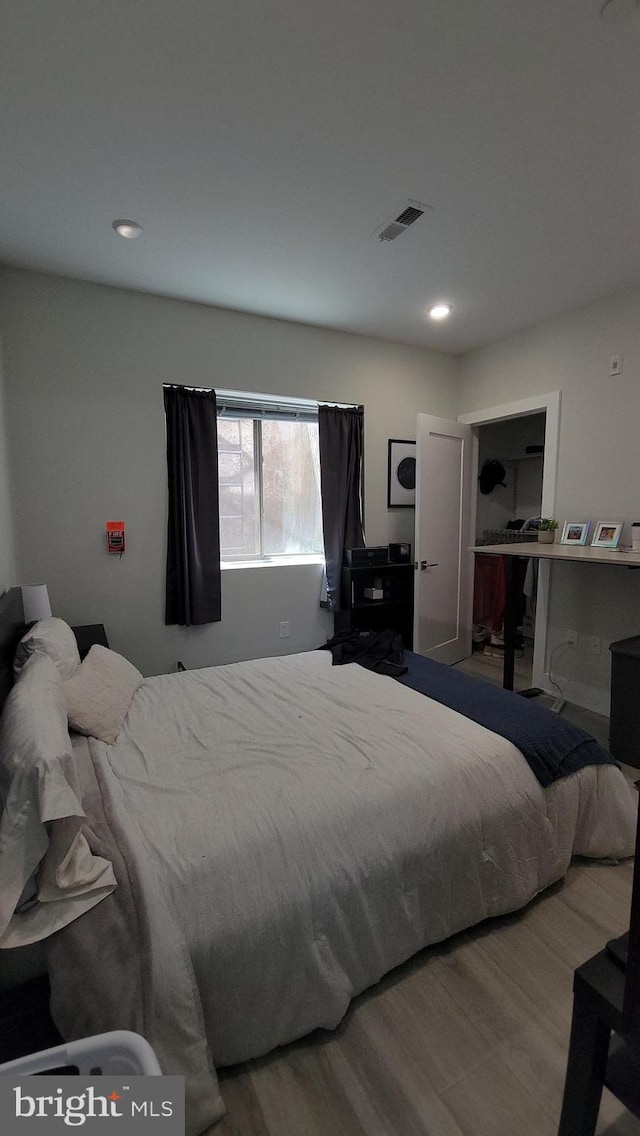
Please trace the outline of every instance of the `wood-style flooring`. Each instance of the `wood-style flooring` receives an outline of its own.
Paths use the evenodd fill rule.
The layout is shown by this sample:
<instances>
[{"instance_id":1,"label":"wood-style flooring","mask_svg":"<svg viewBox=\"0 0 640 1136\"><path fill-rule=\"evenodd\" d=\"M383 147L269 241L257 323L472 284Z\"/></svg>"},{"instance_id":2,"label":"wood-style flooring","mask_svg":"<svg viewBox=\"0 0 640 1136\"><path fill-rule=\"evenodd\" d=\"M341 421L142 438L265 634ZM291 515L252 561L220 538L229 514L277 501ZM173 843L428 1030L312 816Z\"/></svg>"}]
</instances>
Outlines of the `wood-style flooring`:
<instances>
[{"instance_id":1,"label":"wood-style flooring","mask_svg":"<svg viewBox=\"0 0 640 1136\"><path fill-rule=\"evenodd\" d=\"M532 902L523 912L492 921L423 952L356 999L336 1032L320 1031L254 1062L221 1073L221 1089L229 1112L215 1129L216 1136L555 1136L561 1104L572 1003L573 969L604 946L607 939L624 931L628 924L632 864L606 865L583 860L573 863L565 880ZM640 1136L640 1124L605 1090L598 1128L600 1136Z\"/></svg>"},{"instance_id":2,"label":"wood-style flooring","mask_svg":"<svg viewBox=\"0 0 640 1136\"><path fill-rule=\"evenodd\" d=\"M561 712L562 717L590 733L606 748L608 747L609 727L609 719L586 709L566 703ZM476 651L468 658L457 664L456 668L470 676L502 686L503 660L486 656L482 652ZM515 659L514 676L514 689L518 691L532 687L532 644L525 640L525 653L523 657ZM535 698L536 703L551 708L555 701L555 695L545 695Z\"/></svg>"},{"instance_id":3,"label":"wood-style flooring","mask_svg":"<svg viewBox=\"0 0 640 1136\"><path fill-rule=\"evenodd\" d=\"M482 650L474 650L471 656L456 664L456 668L473 677L477 677L501 685L504 662L503 658L497 658L484 654ZM514 687L516 691L532 687L533 651L533 645L531 640L525 640L524 654L514 659Z\"/></svg>"},{"instance_id":4,"label":"wood-style flooring","mask_svg":"<svg viewBox=\"0 0 640 1136\"><path fill-rule=\"evenodd\" d=\"M613 866L580 859L572 864L565 880L535 899L525 910L487 923L425 950L356 999L336 1032L318 1031L309 1037L235 1069L220 1071L221 1089L229 1113L212 1132L217 1136L556 1136L563 1089L572 1005L573 970L628 927L633 862ZM598 1136L640 1136L640 1124L605 1089L597 1130ZM594 734L606 746L609 720L568 705L563 715ZM500 683L502 666L484 665L474 658L460 667ZM624 770L630 782L638 776L638 770ZM523 662L522 686L531 685Z\"/></svg>"}]
</instances>

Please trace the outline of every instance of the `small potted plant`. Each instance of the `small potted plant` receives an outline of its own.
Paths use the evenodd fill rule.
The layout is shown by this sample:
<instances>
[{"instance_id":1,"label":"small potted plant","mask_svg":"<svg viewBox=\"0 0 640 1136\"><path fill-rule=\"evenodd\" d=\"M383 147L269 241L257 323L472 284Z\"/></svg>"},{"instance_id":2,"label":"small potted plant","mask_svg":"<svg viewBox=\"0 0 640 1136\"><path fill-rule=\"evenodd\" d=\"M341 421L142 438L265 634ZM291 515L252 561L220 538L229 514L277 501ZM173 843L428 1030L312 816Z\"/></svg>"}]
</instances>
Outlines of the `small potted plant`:
<instances>
[{"instance_id":1,"label":"small potted plant","mask_svg":"<svg viewBox=\"0 0 640 1136\"><path fill-rule=\"evenodd\" d=\"M555 540L555 533L558 527L559 522L553 518L542 518L538 528L538 541L542 543L552 544Z\"/></svg>"}]
</instances>

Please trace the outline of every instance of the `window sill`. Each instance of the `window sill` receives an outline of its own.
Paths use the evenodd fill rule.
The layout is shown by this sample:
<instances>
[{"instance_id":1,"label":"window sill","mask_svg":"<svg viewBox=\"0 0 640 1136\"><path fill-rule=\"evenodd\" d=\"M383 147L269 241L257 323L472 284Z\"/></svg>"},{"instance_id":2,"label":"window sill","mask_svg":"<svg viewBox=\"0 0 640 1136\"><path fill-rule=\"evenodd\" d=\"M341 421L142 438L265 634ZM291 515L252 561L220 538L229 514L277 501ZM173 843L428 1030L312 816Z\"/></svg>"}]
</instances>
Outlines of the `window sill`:
<instances>
[{"instance_id":1,"label":"window sill","mask_svg":"<svg viewBox=\"0 0 640 1136\"><path fill-rule=\"evenodd\" d=\"M221 571L251 568L272 568L278 566L294 566L315 564L324 566L325 561L323 556L316 554L305 555L282 557L274 557L269 559L238 561L221 561Z\"/></svg>"}]
</instances>

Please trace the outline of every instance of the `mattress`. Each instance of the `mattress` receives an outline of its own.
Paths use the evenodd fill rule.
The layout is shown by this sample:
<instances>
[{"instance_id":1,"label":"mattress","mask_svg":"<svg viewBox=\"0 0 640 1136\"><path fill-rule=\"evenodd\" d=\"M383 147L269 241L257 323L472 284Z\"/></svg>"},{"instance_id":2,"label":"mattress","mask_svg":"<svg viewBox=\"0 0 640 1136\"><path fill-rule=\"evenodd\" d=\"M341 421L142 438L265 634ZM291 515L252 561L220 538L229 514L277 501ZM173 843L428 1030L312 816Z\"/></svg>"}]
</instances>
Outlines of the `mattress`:
<instances>
[{"instance_id":1,"label":"mattress","mask_svg":"<svg viewBox=\"0 0 640 1136\"><path fill-rule=\"evenodd\" d=\"M151 1017L139 1006L125 1021L155 1044L168 1072L191 1071L206 1049L216 1067L256 1057L315 1028L337 1026L353 996L420 949L488 917L516 910L564 874L572 856L623 857L633 853L635 806L623 776L615 766L591 766L542 788L514 744L424 695L355 665L333 668L328 653L314 652L148 679L135 694L116 745L78 739L78 752L88 745L100 789L101 817L93 817L103 855L110 849L119 886L98 907L54 937L50 951L54 1014L65 1037L96 1029L77 997L84 984L92 984L102 1029L108 1019L108 980L88 973L91 955L113 934L125 944L113 967L146 965L166 986L146 994ZM190 1132L199 1131L208 1108L201 1095L212 1090L192 1080ZM188 1055L172 1039L189 1008ZM145 972L129 983L130 999L144 1001Z\"/></svg>"}]
</instances>

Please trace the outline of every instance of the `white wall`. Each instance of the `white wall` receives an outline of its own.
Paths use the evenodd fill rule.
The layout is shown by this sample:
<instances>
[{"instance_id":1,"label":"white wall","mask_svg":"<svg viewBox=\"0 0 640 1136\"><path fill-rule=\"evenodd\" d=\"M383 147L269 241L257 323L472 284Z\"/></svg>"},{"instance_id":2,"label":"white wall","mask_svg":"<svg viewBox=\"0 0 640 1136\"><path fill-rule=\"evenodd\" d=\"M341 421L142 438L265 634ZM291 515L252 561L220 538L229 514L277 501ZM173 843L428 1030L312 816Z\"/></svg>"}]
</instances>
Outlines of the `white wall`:
<instances>
[{"instance_id":1,"label":"white wall","mask_svg":"<svg viewBox=\"0 0 640 1136\"><path fill-rule=\"evenodd\" d=\"M17 582L17 546L23 578L47 581L55 610L73 622L104 621L112 642L148 673L173 669L178 657L191 666L313 647L330 632L330 619L315 606L320 574L315 566L236 570L224 574L223 623L199 629L166 628L163 623L166 492L162 382L173 381L365 403L367 543L413 539L413 512L386 510L387 438L413 436L417 411L449 417L558 389L563 391L556 514L559 519L640 519L640 289L630 290L518 334L456 360L441 353L18 270L4 270L0 292L0 332L3 338L5 412L10 426L13 494L8 491L7 442L0 378L0 587ZM609 641L640 632L640 571L555 565L550 608L550 645L560 643L567 628L579 631L579 648L557 653L555 669L567 698L607 713L609 684ZM130 547L122 562L103 553L105 520L126 519ZM609 356L623 353L624 375L609 379ZM280 641L277 624L290 620L291 638ZM590 653L588 636L603 639L600 656Z\"/></svg>"},{"instance_id":2,"label":"white wall","mask_svg":"<svg viewBox=\"0 0 640 1136\"><path fill-rule=\"evenodd\" d=\"M515 508L516 516L524 519L537 517L541 516L543 481L543 456L533 456L535 457L521 459L516 464L516 503Z\"/></svg>"},{"instance_id":3,"label":"white wall","mask_svg":"<svg viewBox=\"0 0 640 1136\"><path fill-rule=\"evenodd\" d=\"M562 393L556 517L561 520L640 520L640 289L632 289L527 330L461 358L460 414L559 389ZM566 698L602 713L609 713L610 641L640 633L640 574L623 568L553 565L550 610L550 649L561 643L568 628L579 631L578 648L557 651L553 668ZM618 352L624 355L624 373L616 378L609 378L609 357ZM591 654L589 639L595 635L602 640L600 655ZM622 539L630 539L626 525Z\"/></svg>"},{"instance_id":4,"label":"white wall","mask_svg":"<svg viewBox=\"0 0 640 1136\"><path fill-rule=\"evenodd\" d=\"M10 587L18 583L18 579L13 512L11 495L8 428L5 405L5 388L2 352L2 345L0 341L0 595Z\"/></svg>"},{"instance_id":5,"label":"white wall","mask_svg":"<svg viewBox=\"0 0 640 1136\"><path fill-rule=\"evenodd\" d=\"M331 633L332 621L318 606L321 573L318 566L236 569L223 574L223 619L220 624L191 629L165 628L163 614L166 537L166 475L162 383L175 382L360 403L365 405L366 536L369 544L413 539L413 511L386 509L387 438L415 436L415 415L420 411L452 417L456 406L457 360L442 353L67 279L5 269L0 290L0 325L4 336L7 403L13 445L14 508L25 575L48 583L53 610L72 623L104 622L112 646L132 659L147 674L174 669L177 658L196 666L316 647ZM104 522L113 518L126 520L128 550L121 560L104 552ZM290 639L279 640L279 621L290 620Z\"/></svg>"}]
</instances>

